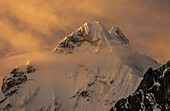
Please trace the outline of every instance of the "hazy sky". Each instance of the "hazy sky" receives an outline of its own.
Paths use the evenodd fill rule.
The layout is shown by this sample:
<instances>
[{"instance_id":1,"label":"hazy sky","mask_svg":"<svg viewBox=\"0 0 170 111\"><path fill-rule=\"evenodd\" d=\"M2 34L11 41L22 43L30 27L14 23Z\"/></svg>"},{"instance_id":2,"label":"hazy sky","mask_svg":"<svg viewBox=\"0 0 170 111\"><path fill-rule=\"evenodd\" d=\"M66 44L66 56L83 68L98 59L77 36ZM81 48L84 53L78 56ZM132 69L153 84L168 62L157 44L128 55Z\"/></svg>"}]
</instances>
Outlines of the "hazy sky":
<instances>
[{"instance_id":1,"label":"hazy sky","mask_svg":"<svg viewBox=\"0 0 170 111\"><path fill-rule=\"evenodd\" d=\"M91 22L95 20L99 20L108 30L113 26L117 26L120 28L130 41L131 43L140 53L145 54L154 58L159 62L163 63L170 59L170 45L169 47L170 41L170 0L0 0L0 58L8 57L16 55L25 54L39 52L45 49L52 50L62 38L66 35L70 33L78 28L86 22Z\"/></svg>"}]
</instances>

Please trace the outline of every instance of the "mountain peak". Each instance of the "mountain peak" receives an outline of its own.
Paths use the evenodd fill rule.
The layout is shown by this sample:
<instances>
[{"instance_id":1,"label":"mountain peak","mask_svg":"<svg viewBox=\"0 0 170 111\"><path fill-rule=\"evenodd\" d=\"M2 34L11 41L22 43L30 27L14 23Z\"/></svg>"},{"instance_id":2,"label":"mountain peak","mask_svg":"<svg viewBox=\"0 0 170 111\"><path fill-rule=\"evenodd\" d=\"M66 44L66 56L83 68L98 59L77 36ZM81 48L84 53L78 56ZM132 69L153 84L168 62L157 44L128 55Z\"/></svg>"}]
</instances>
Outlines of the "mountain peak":
<instances>
[{"instance_id":1,"label":"mountain peak","mask_svg":"<svg viewBox=\"0 0 170 111\"><path fill-rule=\"evenodd\" d=\"M144 55L141 55L129 45L124 35L119 28L114 28L109 32L99 21L95 21L91 23L86 23L77 30L66 36L57 46L54 50L57 53L56 56L51 55L47 54L50 59L47 58L46 61L37 61L35 66L29 60L26 65L17 67L12 70L10 74L3 79L3 83L0 92L0 111L47 111L106 111L110 109L121 98L125 98L134 92L138 87L141 81L143 75L146 70L150 67L156 68L160 65L151 58ZM145 80L147 83L142 84L141 89L145 88L148 84L153 83L159 75L159 73L155 75L155 73L160 72L164 75L160 77L160 81L158 80L155 85L154 85L150 84L154 87L146 87L153 89L160 83L162 87L155 88L159 91L157 97L164 98L160 100L167 100L169 96L169 84L167 84L170 79L166 79L168 74L170 73L166 74L166 70L170 68L170 62L168 62L162 69L155 72L148 73ZM132 110L138 105L139 98L135 99L136 96L132 96L135 98L129 101L131 109L131 102L137 104L134 104ZM65 53L75 53L68 56L65 56ZM96 50L100 53L91 53L91 51L96 51ZM89 51L84 53L78 53L83 51ZM64 53L63 55L57 55L58 53ZM167 105L167 102L165 101L163 105ZM108 52L108 49L113 49ZM165 85L164 82L168 82ZM147 101L143 103L149 103ZM141 99L142 101L145 99ZM123 105L122 103L119 105ZM143 106L141 103L141 107ZM162 96L158 95L161 94ZM145 95L141 96L144 97Z\"/></svg>"},{"instance_id":2,"label":"mountain peak","mask_svg":"<svg viewBox=\"0 0 170 111\"><path fill-rule=\"evenodd\" d=\"M77 30L69 35L68 35L62 40L60 42L57 46L53 51L55 52L62 53L73 53L75 49L79 50L83 50L81 49L88 51L86 50L98 51L100 47L101 48L105 47L110 48L114 45L118 44L125 45L130 45L129 41L118 27L115 27L110 30L112 31L109 31L97 20L90 23L86 23Z\"/></svg>"}]
</instances>

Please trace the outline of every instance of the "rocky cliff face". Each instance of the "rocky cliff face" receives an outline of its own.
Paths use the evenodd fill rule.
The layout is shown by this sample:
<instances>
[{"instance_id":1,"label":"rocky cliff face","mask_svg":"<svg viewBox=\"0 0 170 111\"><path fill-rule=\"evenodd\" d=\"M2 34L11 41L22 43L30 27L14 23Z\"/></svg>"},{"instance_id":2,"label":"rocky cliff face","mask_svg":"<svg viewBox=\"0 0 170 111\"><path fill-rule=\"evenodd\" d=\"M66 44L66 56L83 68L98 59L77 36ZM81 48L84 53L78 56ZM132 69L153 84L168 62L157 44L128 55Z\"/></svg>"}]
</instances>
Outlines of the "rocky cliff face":
<instances>
[{"instance_id":1,"label":"rocky cliff face","mask_svg":"<svg viewBox=\"0 0 170 111\"><path fill-rule=\"evenodd\" d=\"M131 95L128 98L119 100L115 105L116 106L109 111L151 111L155 110L162 111L169 111L170 109L170 61L158 69L154 70L151 68L146 72L137 90Z\"/></svg>"},{"instance_id":2,"label":"rocky cliff face","mask_svg":"<svg viewBox=\"0 0 170 111\"><path fill-rule=\"evenodd\" d=\"M35 72L36 70L34 67L34 66L29 65L24 68L26 69L15 68L11 71L10 75L5 77L3 80L3 83L1 88L2 92L6 97L6 98L11 95L17 92L18 89L20 84L22 84L26 82L27 80L27 74Z\"/></svg>"}]
</instances>

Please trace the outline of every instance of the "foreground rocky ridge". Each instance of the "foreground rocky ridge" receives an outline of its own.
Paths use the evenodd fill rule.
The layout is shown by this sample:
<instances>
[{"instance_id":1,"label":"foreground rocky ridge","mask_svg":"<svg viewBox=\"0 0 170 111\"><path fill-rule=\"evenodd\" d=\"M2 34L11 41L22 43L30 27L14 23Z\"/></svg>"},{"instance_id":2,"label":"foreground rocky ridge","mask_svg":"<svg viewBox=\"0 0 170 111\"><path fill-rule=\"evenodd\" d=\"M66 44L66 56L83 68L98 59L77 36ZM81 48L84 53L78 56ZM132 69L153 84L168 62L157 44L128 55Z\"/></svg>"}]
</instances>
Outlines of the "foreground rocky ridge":
<instances>
[{"instance_id":1,"label":"foreground rocky ridge","mask_svg":"<svg viewBox=\"0 0 170 111\"><path fill-rule=\"evenodd\" d=\"M170 61L167 62L167 63L158 69L154 70L151 68L145 73L144 77L139 86L137 90L131 95L128 98L119 100L115 105L116 106L109 111L154 111L152 110L161 111L169 111L170 109Z\"/></svg>"}]
</instances>

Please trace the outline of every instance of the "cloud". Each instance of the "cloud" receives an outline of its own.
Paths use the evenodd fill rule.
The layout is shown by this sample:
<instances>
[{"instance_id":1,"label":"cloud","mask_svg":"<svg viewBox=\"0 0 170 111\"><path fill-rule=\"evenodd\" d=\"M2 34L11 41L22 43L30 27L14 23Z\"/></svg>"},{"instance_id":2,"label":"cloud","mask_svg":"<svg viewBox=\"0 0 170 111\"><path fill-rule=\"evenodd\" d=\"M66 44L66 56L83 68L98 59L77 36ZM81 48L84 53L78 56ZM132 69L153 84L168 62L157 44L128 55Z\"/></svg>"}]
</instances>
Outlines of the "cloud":
<instances>
[{"instance_id":1,"label":"cloud","mask_svg":"<svg viewBox=\"0 0 170 111\"><path fill-rule=\"evenodd\" d=\"M169 28L170 30L170 14L169 16L170 6L169 8L170 1L168 0L115 0L74 0L70 1L66 0L7 0L1 0L0 3L0 59L5 59L9 61L11 60L10 58L21 60L25 55L25 60L31 58L37 58L46 51L52 50L61 39L66 35L70 33L78 28L86 22L91 22L95 20L99 20L109 29L113 26L119 26L120 28L129 39L133 46L142 53L152 57L162 63L166 61L170 58L170 54L168 46L169 45L170 37ZM12 62L4 62L0 61L0 68L4 64L8 65Z\"/></svg>"}]
</instances>

